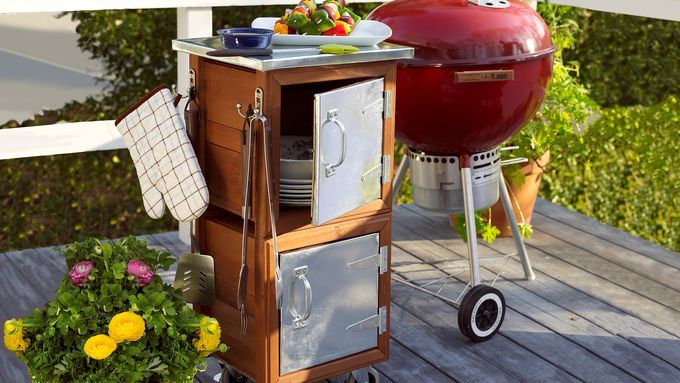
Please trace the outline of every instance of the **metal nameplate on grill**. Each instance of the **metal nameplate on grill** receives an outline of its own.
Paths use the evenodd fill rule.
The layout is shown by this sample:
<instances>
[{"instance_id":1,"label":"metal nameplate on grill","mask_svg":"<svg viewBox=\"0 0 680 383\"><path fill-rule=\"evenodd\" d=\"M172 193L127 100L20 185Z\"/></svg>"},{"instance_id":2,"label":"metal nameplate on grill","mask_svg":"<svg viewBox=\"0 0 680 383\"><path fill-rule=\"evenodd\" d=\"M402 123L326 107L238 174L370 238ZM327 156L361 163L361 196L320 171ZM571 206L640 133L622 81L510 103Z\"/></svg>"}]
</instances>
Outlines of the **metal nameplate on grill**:
<instances>
[{"instance_id":1,"label":"metal nameplate on grill","mask_svg":"<svg viewBox=\"0 0 680 383\"><path fill-rule=\"evenodd\" d=\"M490 70L486 71L473 71L455 72L454 81L457 83L482 82L505 81L510 81L514 80L514 70Z\"/></svg>"}]
</instances>

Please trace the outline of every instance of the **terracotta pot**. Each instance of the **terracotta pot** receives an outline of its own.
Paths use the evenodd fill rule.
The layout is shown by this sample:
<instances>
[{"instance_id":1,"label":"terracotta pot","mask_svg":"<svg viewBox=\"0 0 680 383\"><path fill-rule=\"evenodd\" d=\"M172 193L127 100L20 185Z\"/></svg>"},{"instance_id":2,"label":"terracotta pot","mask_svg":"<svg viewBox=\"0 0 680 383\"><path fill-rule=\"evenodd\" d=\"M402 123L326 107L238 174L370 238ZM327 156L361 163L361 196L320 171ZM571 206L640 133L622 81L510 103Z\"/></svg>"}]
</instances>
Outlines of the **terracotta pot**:
<instances>
[{"instance_id":1,"label":"terracotta pot","mask_svg":"<svg viewBox=\"0 0 680 383\"><path fill-rule=\"evenodd\" d=\"M508 181L509 187L510 198L513 205L513 209L518 223L523 223L522 214L526 223L530 223L535 204L540 186L542 175L550 159L550 152L546 151L542 157L536 160L531 160L520 168L525 176L525 184L520 188ZM500 237L511 237L511 232L500 198L491 208L491 216L492 224L500 229ZM521 209L522 216L517 209L518 202Z\"/></svg>"}]
</instances>

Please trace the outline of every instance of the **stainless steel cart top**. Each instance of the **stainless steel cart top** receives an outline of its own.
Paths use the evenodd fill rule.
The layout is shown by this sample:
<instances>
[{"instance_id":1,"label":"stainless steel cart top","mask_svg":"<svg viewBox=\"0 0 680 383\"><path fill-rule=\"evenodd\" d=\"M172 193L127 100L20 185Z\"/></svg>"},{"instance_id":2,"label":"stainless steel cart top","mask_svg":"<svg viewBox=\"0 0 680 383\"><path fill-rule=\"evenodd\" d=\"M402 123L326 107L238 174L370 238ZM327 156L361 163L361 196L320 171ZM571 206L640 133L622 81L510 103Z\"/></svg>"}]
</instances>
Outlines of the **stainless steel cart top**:
<instances>
[{"instance_id":1,"label":"stainless steel cart top","mask_svg":"<svg viewBox=\"0 0 680 383\"><path fill-rule=\"evenodd\" d=\"M212 60L261 71L267 71L287 68L360 63L413 58L414 49L409 47L386 43L382 43L371 47L360 47L360 52L342 55L326 54L319 54L317 47L293 46L282 46L276 45L272 46L273 54L268 56L243 57L239 56L229 57L218 57L208 56L207 52L216 49L223 49L220 37L177 39L172 41L172 48L177 51L183 52L207 58Z\"/></svg>"}]
</instances>

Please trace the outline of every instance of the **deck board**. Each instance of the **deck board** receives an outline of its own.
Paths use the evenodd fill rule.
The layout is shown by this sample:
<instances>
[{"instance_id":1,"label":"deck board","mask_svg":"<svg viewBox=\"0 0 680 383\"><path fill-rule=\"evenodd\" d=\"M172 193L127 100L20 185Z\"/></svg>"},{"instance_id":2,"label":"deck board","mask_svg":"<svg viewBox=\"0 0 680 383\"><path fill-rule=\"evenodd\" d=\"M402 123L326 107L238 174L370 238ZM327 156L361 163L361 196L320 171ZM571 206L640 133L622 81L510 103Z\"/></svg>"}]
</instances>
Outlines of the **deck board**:
<instances>
[{"instance_id":1,"label":"deck board","mask_svg":"<svg viewBox=\"0 0 680 383\"><path fill-rule=\"evenodd\" d=\"M550 363L583 381L606 382L637 382L632 377L581 346L529 317L512 306L512 301L508 298L508 307L504 324L500 334L528 350L537 354ZM431 246L408 246L408 242L402 246L411 247L407 250L422 260L432 260L450 259L454 254L437 254L437 250L442 249L430 242ZM420 296L410 301L415 306L412 312L420 312L430 315L432 308L417 307L422 299ZM396 229L393 233L393 244L400 248L402 245L399 239L401 230ZM406 288L403 292L397 293L393 300L398 302L405 295L404 293L413 289ZM459 283L458 285L450 284L452 292L460 291L465 283ZM396 285L393 289L399 291L400 287ZM420 241L412 244L423 245ZM449 320L454 320L456 316L451 316ZM543 378L537 381L547 381ZM398 222L393 226L399 226ZM440 271L441 276L445 276Z\"/></svg>"},{"instance_id":2,"label":"deck board","mask_svg":"<svg viewBox=\"0 0 680 383\"><path fill-rule=\"evenodd\" d=\"M647 381L660 381L676 374L677 370L671 365L643 350L637 346L586 321L577 315L551 303L523 287L523 283L518 283L501 277L497 283L497 287L503 292L511 309L536 322L587 350L591 353L631 375ZM415 247L415 253L422 253L424 257L432 257L436 259L451 259L459 256L450 252L444 247L435 248ZM513 269L508 268L508 273L514 275L521 275L521 267L518 265ZM494 278L491 273L482 271L482 277L488 280ZM402 246L395 235L395 244L397 249ZM424 223L415 221L417 227L427 227ZM646 369L650 365L656 365L655 369ZM544 381L549 380L542 378L538 381ZM538 282L543 278L539 275Z\"/></svg>"},{"instance_id":3,"label":"deck board","mask_svg":"<svg viewBox=\"0 0 680 383\"><path fill-rule=\"evenodd\" d=\"M391 360L376 366L386 383L415 382L647 382L680 381L680 254L668 250L543 200L539 200L534 217L535 236L526 243L537 277L535 281L524 281L521 263L515 257L508 261L496 284L506 297L508 312L501 331L490 341L480 344L471 344L458 332L455 306L400 283L393 283ZM467 247L452 231L445 215L426 212L412 205L394 207L393 260L395 276L429 278L445 275L440 269L459 259L466 265ZM35 307L42 307L62 279L66 268L63 256L52 247L0 254L0 321L25 315ZM0 382L19 383L30 381L24 365L0 346ZM174 232L146 235L149 245L177 256L187 249ZM481 245L480 255L485 256L514 251L511 239L498 239L492 246ZM443 292L454 299L467 281L467 270L447 285ZM483 263L482 278L492 279L503 263ZM213 360L209 370L197 377L197 382L209 382L220 369ZM174 267L162 275L165 282L172 282ZM325 382L344 383L342 376ZM437 262L423 265L422 260Z\"/></svg>"},{"instance_id":4,"label":"deck board","mask_svg":"<svg viewBox=\"0 0 680 383\"><path fill-rule=\"evenodd\" d=\"M559 221L566 225L580 230L585 233L589 233L612 244L624 247L634 252L674 267L680 268L680 259L677 252L672 251L616 228L600 223L594 219L545 200L538 198L535 208L535 212L540 215L546 216Z\"/></svg>"},{"instance_id":5,"label":"deck board","mask_svg":"<svg viewBox=\"0 0 680 383\"><path fill-rule=\"evenodd\" d=\"M593 295L578 288L581 283L572 276L563 279L562 269L558 267L544 267L546 262L550 266L555 257L535 248L530 245L528 249L537 277L536 281L528 282L519 282L521 286L541 296L553 304L577 314L610 333L625 338L676 367L680 367L680 340L663 328L643 320L637 316L611 303L610 291L604 289L596 290ZM448 230L448 220L444 217L431 214L415 216L412 213L423 212L410 206L405 210L397 210L394 216L407 215L401 219L409 219L413 231L429 229L431 238L446 237ZM481 255L495 255L514 251L514 246L511 241L500 239L492 247L484 246L480 248ZM433 239L435 243L458 254L466 254L466 245L459 240L450 237L443 239ZM519 261L513 259L506 268L507 274L517 278L523 276ZM497 271L499 266L494 263L489 263L485 266L490 270ZM589 279L598 276L580 273L577 277Z\"/></svg>"}]
</instances>

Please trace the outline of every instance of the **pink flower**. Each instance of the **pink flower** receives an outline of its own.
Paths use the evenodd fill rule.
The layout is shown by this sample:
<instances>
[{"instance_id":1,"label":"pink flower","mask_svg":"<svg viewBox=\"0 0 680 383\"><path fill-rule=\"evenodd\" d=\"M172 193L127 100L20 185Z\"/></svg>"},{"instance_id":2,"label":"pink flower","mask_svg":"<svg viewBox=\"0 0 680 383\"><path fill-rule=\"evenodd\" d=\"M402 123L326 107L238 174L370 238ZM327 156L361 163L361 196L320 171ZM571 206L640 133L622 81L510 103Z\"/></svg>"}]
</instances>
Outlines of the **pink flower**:
<instances>
[{"instance_id":1,"label":"pink flower","mask_svg":"<svg viewBox=\"0 0 680 383\"><path fill-rule=\"evenodd\" d=\"M133 259L128 263L127 267L127 271L130 275L134 276L137 283L142 287L148 285L151 281L154 274L150 267L143 262L135 259Z\"/></svg>"},{"instance_id":2,"label":"pink flower","mask_svg":"<svg viewBox=\"0 0 680 383\"><path fill-rule=\"evenodd\" d=\"M69 274L71 280L73 284L77 286L82 287L88 280L89 275L94 266L93 262L89 261L82 261L75 264L72 268Z\"/></svg>"}]
</instances>

